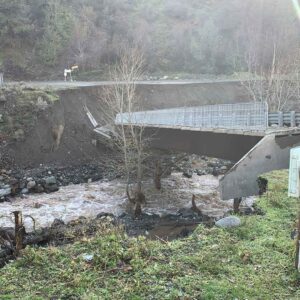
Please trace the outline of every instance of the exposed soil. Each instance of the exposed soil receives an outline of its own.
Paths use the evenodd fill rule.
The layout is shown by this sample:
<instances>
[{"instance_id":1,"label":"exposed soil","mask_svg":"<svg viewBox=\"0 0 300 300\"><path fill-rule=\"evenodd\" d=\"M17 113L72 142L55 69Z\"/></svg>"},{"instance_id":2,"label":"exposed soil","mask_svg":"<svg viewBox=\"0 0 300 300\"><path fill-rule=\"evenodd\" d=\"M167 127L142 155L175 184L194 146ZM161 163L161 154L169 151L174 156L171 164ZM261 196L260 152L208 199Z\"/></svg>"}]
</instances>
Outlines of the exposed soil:
<instances>
[{"instance_id":1,"label":"exposed soil","mask_svg":"<svg viewBox=\"0 0 300 300\"><path fill-rule=\"evenodd\" d=\"M99 124L104 125L101 99L103 86L94 86L56 91L60 99L35 114L35 106L32 107L32 123L29 127L23 123L21 127L12 132L12 135L18 134L17 130L23 130L24 134L20 140L10 138L9 142L3 137L0 150L1 152L0 163L2 167L9 168L14 165L18 168L35 168L41 165L50 166L54 165L61 166L77 165L94 162L104 161L113 155L111 148L93 132L93 127L84 110L85 106L90 110ZM233 82L225 83L179 84L146 84L137 86L138 93L141 100L143 109L153 109L170 107L199 105L221 103L230 103L248 101L247 93L239 83ZM13 111L20 105L20 99L9 99L10 107L15 107ZM60 127L62 135L60 142L56 148L55 137ZM0 114L7 114L7 100L6 106L0 105ZM36 100L41 95L32 93Z\"/></svg>"}]
</instances>

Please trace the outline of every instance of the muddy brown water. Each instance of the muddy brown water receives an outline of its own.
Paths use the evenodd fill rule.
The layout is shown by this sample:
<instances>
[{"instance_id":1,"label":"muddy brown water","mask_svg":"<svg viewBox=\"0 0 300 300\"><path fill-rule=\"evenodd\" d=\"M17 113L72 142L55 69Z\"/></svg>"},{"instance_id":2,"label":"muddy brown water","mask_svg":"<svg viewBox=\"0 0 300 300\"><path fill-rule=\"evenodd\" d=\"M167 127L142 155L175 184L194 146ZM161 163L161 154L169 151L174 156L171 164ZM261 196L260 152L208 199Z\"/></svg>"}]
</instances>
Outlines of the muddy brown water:
<instances>
[{"instance_id":1,"label":"muddy brown water","mask_svg":"<svg viewBox=\"0 0 300 300\"><path fill-rule=\"evenodd\" d=\"M61 187L59 191L51 194L36 194L28 195L23 198L16 198L9 202L0 203L0 227L12 227L11 212L19 210L35 219L36 228L43 228L51 226L55 219L60 219L67 223L82 216L88 218L94 218L101 213L109 213L119 216L128 210L128 208L125 191L125 183L119 179L112 181L101 181L88 184L80 184ZM175 215L181 208L191 208L191 203L192 195L196 194L196 204L203 214L215 219L221 218L232 208L232 201L221 201L217 190L219 183L218 178L211 175L198 176L194 175L191 179L183 177L181 173L173 173L169 177L162 180L162 190L158 191L154 188L152 180L144 183L144 189L147 201L143 208L144 213L150 215L159 215L162 219L168 215ZM147 234L151 236L162 236L167 237L166 232L174 232L174 234L168 234L173 236L185 229L185 225L174 221L167 223L162 223ZM30 218L24 220L27 233L33 230L32 222ZM247 202L253 202L250 197ZM194 224L188 224L189 229Z\"/></svg>"}]
</instances>

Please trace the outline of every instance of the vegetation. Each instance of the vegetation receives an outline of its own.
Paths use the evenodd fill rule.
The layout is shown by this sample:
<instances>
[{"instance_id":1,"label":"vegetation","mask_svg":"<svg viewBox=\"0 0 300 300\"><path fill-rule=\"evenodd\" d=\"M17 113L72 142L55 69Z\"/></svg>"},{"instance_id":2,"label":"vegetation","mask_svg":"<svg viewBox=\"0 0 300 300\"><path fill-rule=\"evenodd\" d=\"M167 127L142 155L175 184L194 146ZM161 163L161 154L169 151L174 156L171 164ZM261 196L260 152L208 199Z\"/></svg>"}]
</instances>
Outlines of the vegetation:
<instances>
[{"instance_id":1,"label":"vegetation","mask_svg":"<svg viewBox=\"0 0 300 300\"><path fill-rule=\"evenodd\" d=\"M3 112L0 119L0 141L16 140L24 140L26 133L30 131L35 126L38 115L44 110L60 99L57 93L51 90L43 90L27 88L20 85L15 85L13 86L0 89L0 102L3 107Z\"/></svg>"},{"instance_id":2,"label":"vegetation","mask_svg":"<svg viewBox=\"0 0 300 300\"><path fill-rule=\"evenodd\" d=\"M61 78L62 69L77 63L83 73L99 69L101 74L105 73L109 66L118 61L120 47L124 44L137 45L145 55L148 73L193 73L230 74L234 72L249 71L249 61L253 72L253 58L255 58L255 66L271 67L275 43L277 57L283 55L287 58L299 49L299 27L296 11L293 6L293 1L279 0L190 0L186 1L174 0L159 1L154 0L5 0L0 0L0 64L7 77L14 78Z\"/></svg>"},{"instance_id":3,"label":"vegetation","mask_svg":"<svg viewBox=\"0 0 300 300\"><path fill-rule=\"evenodd\" d=\"M267 214L246 216L242 217L242 227L226 230L214 227L210 229L200 226L189 238L167 242L147 240L143 237L129 238L120 228L107 224L96 237L82 240L72 245L62 247L28 248L24 250L21 258L0 270L0 299L41 299L48 298L71 299L240 299L300 299L300 278L294 269L294 243L291 239L290 234L295 224L298 199L287 198L287 171L277 171L265 176L269 181L269 190L258 202L258 206ZM94 258L88 263L84 258L84 254L93 254Z\"/></svg>"}]
</instances>

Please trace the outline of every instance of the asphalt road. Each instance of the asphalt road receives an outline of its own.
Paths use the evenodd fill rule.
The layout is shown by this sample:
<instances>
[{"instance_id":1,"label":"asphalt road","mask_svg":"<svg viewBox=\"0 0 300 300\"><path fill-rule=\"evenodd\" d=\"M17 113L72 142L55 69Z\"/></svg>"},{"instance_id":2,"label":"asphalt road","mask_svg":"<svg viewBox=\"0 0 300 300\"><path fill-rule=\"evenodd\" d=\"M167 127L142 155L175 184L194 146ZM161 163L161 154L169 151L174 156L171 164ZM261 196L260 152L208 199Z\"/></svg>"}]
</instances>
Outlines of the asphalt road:
<instances>
[{"instance_id":1,"label":"asphalt road","mask_svg":"<svg viewBox=\"0 0 300 300\"><path fill-rule=\"evenodd\" d=\"M6 82L5 85L14 85L22 83L26 86L34 88L43 88L60 89L58 90L72 88L85 87L102 86L115 84L115 81L75 81L71 82L57 81L30 81L26 82L22 81L23 82ZM138 81L134 83L141 85L181 85L198 84L217 83L236 82L240 82L237 80L168 80L152 81ZM118 83L124 83L123 81Z\"/></svg>"}]
</instances>

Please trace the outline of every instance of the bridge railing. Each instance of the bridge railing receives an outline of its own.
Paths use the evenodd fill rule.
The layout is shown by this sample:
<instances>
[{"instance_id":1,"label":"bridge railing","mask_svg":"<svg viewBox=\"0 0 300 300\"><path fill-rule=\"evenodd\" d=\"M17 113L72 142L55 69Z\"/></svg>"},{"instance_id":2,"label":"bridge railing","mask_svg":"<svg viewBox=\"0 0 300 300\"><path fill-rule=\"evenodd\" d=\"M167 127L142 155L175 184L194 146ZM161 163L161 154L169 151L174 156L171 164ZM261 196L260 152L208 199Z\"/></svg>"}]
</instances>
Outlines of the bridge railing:
<instances>
[{"instance_id":1,"label":"bridge railing","mask_svg":"<svg viewBox=\"0 0 300 300\"><path fill-rule=\"evenodd\" d=\"M300 125L300 114L299 112L291 111L289 112L281 112L269 113L269 126L276 125L280 126L278 127L288 126L295 127Z\"/></svg>"},{"instance_id":2,"label":"bridge railing","mask_svg":"<svg viewBox=\"0 0 300 300\"><path fill-rule=\"evenodd\" d=\"M116 124L131 124L143 126L191 127L194 128L212 128L251 130L265 130L268 125L268 105L264 102L253 102L251 103L228 104L203 106L195 107L185 107L148 111L118 114L116 118Z\"/></svg>"}]
</instances>

